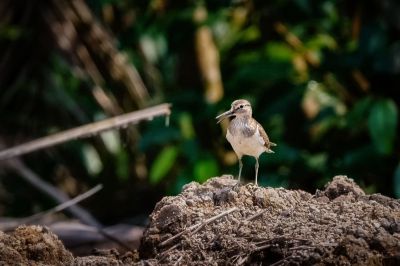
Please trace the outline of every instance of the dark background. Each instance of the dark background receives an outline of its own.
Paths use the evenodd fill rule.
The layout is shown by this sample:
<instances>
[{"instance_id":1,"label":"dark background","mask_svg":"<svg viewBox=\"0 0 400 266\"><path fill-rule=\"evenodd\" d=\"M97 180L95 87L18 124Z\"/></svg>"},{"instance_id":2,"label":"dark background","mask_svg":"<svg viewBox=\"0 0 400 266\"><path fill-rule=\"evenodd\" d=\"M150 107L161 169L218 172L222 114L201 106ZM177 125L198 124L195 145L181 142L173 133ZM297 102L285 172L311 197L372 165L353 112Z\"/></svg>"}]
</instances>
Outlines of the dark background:
<instances>
[{"instance_id":1,"label":"dark background","mask_svg":"<svg viewBox=\"0 0 400 266\"><path fill-rule=\"evenodd\" d=\"M263 155L260 161L259 184L263 186L285 187L313 192L339 173L355 179L368 193L380 193L393 197L400 197L399 133L400 35L400 3L394 0L342 1L283 0L279 1L236 0L182 1L162 0L140 1L118 0L87 1L45 0L39 1L3 0L0 4L0 138L5 148L37 138L98 120L164 102L173 103L173 109L169 128L160 118L91 138L76 140L23 156L22 161L43 179L74 197L101 182L106 188L81 204L105 224L126 221L141 223L161 197L178 193L183 185L191 181L203 182L210 177L225 174L237 175L238 167L236 158L225 138L226 124L216 125L215 116L229 108L233 100L243 98L252 101L254 117L264 126L272 141L278 144L274 154ZM51 199L28 184L12 171L0 167L0 216L27 216L56 205ZM254 159L245 158L243 173L246 182L252 182L254 175Z\"/></svg>"}]
</instances>

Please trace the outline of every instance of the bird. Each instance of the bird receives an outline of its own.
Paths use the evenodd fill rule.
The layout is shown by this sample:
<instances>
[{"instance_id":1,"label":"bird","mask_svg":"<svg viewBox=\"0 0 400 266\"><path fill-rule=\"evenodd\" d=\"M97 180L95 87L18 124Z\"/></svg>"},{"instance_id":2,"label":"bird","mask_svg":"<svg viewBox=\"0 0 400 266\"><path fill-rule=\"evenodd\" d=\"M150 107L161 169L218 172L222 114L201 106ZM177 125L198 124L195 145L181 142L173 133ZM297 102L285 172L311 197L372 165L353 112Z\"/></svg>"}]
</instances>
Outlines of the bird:
<instances>
[{"instance_id":1,"label":"bird","mask_svg":"<svg viewBox=\"0 0 400 266\"><path fill-rule=\"evenodd\" d=\"M239 169L238 182L240 183L241 174L243 165L242 158L245 155L251 156L256 159L255 168L255 185L258 186L257 180L258 176L259 161L259 156L263 153L275 153L270 148L277 145L269 140L269 138L263 127L252 116L252 108L250 102L244 99L239 99L232 102L230 110L227 111L217 116L217 124L227 118L232 118L229 123L226 135L226 138L231 145L239 160Z\"/></svg>"}]
</instances>

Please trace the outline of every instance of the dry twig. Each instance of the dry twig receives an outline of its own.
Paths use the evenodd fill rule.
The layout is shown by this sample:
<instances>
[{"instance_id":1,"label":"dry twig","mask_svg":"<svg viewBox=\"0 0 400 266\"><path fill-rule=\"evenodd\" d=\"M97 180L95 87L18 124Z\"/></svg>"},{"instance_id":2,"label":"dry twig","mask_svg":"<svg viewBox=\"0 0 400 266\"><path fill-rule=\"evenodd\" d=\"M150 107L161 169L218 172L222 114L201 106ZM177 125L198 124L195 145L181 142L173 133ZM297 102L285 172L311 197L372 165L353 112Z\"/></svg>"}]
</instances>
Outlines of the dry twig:
<instances>
[{"instance_id":1,"label":"dry twig","mask_svg":"<svg viewBox=\"0 0 400 266\"><path fill-rule=\"evenodd\" d=\"M264 245L263 245L255 248L254 251L260 251L268 248L274 245L268 244Z\"/></svg>"},{"instance_id":2,"label":"dry twig","mask_svg":"<svg viewBox=\"0 0 400 266\"><path fill-rule=\"evenodd\" d=\"M168 244L182 235L186 233L196 233L203 228L208 224L216 220L229 214L230 213L235 211L239 209L236 207L234 207L230 209L212 217L205 220L192 226L191 226L177 234L160 243L160 247L166 246Z\"/></svg>"},{"instance_id":3,"label":"dry twig","mask_svg":"<svg viewBox=\"0 0 400 266\"><path fill-rule=\"evenodd\" d=\"M179 258L174 265L177 266L178 266L180 262L183 258L183 256L180 256Z\"/></svg>"},{"instance_id":4,"label":"dry twig","mask_svg":"<svg viewBox=\"0 0 400 266\"><path fill-rule=\"evenodd\" d=\"M246 217L246 221L251 221L257 218L262 215L266 212L267 212L268 209L264 209L266 210L263 210L247 218Z\"/></svg>"},{"instance_id":5,"label":"dry twig","mask_svg":"<svg viewBox=\"0 0 400 266\"><path fill-rule=\"evenodd\" d=\"M97 185L91 189L79 195L74 198L60 204L56 206L55 207L43 212L37 213L29 217L23 219L23 223L28 224L33 222L44 217L61 211L72 206L73 205L75 205L81 201L93 195L99 191L103 188L103 184L98 184L100 185Z\"/></svg>"},{"instance_id":6,"label":"dry twig","mask_svg":"<svg viewBox=\"0 0 400 266\"><path fill-rule=\"evenodd\" d=\"M18 174L35 187L46 194L52 198L61 205L65 204L70 200L68 196L62 191L48 183L44 181L35 173L19 159L15 158L6 162L5 161L5 166L12 170ZM102 224L97 221L89 212L82 208L77 205L72 205L68 207L68 209L72 215L77 218L82 222L95 228L96 228L97 232L105 237L110 240L118 244L122 247L129 251L132 249L129 246L120 240L106 232L103 228Z\"/></svg>"},{"instance_id":7,"label":"dry twig","mask_svg":"<svg viewBox=\"0 0 400 266\"><path fill-rule=\"evenodd\" d=\"M8 159L42 149L59 144L78 138L89 137L104 131L117 128L124 127L130 124L135 124L142 120L150 119L157 116L169 116L171 112L171 104L161 104L156 106L125 114L111 118L77 127L72 129L67 130L48 136L31 141L2 151L0 151L0 161Z\"/></svg>"},{"instance_id":8,"label":"dry twig","mask_svg":"<svg viewBox=\"0 0 400 266\"><path fill-rule=\"evenodd\" d=\"M287 257L285 257L282 259L270 265L270 266L287 265L291 265L292 261L293 263L292 259L298 259L301 257L296 255L295 255L291 255Z\"/></svg>"},{"instance_id":9,"label":"dry twig","mask_svg":"<svg viewBox=\"0 0 400 266\"><path fill-rule=\"evenodd\" d=\"M62 204L69 201L71 199L63 191L53 186L42 179L34 172L20 160L16 158L5 162L5 166L16 173L29 183L40 191L44 193L49 196L59 204ZM73 216L77 218L84 223L90 225L97 227L101 226L99 222L88 212L84 209L77 205L73 205L68 207L68 209Z\"/></svg>"}]
</instances>

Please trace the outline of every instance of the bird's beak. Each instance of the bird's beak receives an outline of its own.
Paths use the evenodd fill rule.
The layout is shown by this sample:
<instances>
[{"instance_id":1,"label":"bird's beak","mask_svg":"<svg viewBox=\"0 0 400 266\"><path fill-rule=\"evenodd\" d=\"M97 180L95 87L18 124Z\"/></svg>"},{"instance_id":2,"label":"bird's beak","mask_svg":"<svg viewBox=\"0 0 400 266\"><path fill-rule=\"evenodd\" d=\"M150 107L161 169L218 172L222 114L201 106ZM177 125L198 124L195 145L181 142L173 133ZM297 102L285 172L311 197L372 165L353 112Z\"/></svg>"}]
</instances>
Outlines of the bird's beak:
<instances>
[{"instance_id":1,"label":"bird's beak","mask_svg":"<svg viewBox=\"0 0 400 266\"><path fill-rule=\"evenodd\" d=\"M217 123L217 124L219 123L226 118L233 116L234 116L234 112L232 110L228 110L230 111L227 111L217 116L216 119L218 120Z\"/></svg>"}]
</instances>

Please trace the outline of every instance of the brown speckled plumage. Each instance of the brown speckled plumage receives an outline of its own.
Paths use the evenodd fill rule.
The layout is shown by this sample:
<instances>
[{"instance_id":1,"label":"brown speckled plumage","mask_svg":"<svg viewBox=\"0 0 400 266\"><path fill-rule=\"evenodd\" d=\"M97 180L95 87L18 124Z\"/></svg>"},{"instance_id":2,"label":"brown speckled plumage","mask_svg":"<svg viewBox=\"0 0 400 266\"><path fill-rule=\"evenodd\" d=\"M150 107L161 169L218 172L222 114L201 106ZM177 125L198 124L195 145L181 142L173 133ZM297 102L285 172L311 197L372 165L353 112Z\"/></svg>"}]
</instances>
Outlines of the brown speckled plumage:
<instances>
[{"instance_id":1,"label":"brown speckled plumage","mask_svg":"<svg viewBox=\"0 0 400 266\"><path fill-rule=\"evenodd\" d=\"M256 171L255 178L255 182L257 185L258 167L258 158L263 152L272 153L271 147L276 146L276 144L270 141L267 134L263 128L252 116L252 109L250 103L246 100L241 99L233 102L230 110L216 117L219 122L228 117L235 117L230 121L226 136L231 145L238 157L239 161L239 181L241 176L242 164L241 159L243 155L247 155L255 157L256 161L255 170Z\"/></svg>"}]
</instances>

